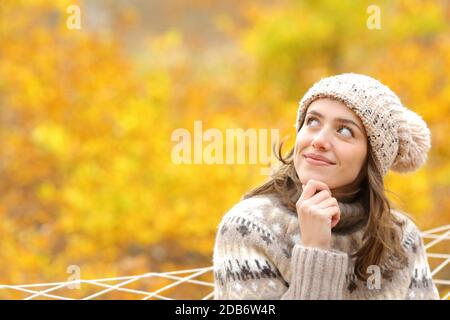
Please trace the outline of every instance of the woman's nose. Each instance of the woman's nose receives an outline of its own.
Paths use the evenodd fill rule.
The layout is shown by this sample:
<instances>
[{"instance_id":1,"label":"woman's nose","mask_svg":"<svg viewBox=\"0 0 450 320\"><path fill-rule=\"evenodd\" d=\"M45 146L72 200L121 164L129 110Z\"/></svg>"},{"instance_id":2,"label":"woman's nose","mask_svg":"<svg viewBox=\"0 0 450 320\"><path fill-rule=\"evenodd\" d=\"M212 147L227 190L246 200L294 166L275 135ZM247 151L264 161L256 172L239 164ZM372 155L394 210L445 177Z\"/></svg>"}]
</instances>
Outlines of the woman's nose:
<instances>
[{"instance_id":1,"label":"woman's nose","mask_svg":"<svg viewBox=\"0 0 450 320\"><path fill-rule=\"evenodd\" d=\"M330 141L327 133L326 130L320 130L313 138L311 144L314 148L322 150L325 150L329 149L330 145Z\"/></svg>"}]
</instances>

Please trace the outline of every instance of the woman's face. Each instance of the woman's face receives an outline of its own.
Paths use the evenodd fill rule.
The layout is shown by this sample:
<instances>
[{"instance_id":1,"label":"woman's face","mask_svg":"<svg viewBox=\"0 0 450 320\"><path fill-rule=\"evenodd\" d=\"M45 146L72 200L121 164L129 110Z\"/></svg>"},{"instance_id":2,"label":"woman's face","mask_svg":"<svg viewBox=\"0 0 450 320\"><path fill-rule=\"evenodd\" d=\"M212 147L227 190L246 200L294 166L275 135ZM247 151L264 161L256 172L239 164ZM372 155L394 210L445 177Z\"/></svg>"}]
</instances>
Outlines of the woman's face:
<instances>
[{"instance_id":1,"label":"woman's face","mask_svg":"<svg viewBox=\"0 0 450 320\"><path fill-rule=\"evenodd\" d=\"M307 109L304 122L296 137L294 152L294 165L299 178L302 184L306 184L311 179L322 181L327 184L331 190L352 183L357 177L366 159L367 153L367 138L365 129L359 117L342 102L327 98L321 98L312 102ZM324 161L313 159L322 157Z\"/></svg>"}]
</instances>

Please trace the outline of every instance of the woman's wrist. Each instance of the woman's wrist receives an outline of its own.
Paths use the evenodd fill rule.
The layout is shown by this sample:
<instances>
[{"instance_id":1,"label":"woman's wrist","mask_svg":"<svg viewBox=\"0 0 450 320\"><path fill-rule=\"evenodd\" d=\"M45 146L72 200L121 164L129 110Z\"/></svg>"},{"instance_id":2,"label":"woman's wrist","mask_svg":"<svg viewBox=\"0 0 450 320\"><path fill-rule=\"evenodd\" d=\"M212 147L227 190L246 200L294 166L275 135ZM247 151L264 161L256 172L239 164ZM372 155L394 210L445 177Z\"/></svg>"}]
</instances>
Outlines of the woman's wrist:
<instances>
[{"instance_id":1,"label":"woman's wrist","mask_svg":"<svg viewBox=\"0 0 450 320\"><path fill-rule=\"evenodd\" d=\"M304 247L317 248L315 249L329 250L331 249L331 245L328 243L319 243L313 242L305 243L304 241L303 245Z\"/></svg>"}]
</instances>

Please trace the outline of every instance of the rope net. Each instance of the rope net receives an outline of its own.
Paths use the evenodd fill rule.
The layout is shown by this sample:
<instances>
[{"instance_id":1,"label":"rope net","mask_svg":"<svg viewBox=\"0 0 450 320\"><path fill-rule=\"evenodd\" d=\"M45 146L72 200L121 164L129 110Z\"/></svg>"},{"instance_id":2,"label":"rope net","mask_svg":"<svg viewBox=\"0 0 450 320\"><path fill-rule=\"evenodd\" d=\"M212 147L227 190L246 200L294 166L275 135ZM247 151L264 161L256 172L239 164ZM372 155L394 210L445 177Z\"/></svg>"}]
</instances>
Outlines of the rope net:
<instances>
[{"instance_id":1,"label":"rope net","mask_svg":"<svg viewBox=\"0 0 450 320\"><path fill-rule=\"evenodd\" d=\"M139 275L97 279L91 280L80 279L60 282L14 285L0 285L0 299L19 299L30 300L34 299L57 300L125 299L162 300L188 299L195 300L210 300L214 297L213 266L200 268L167 272L151 272ZM450 257L448 241L450 237L450 224L422 232L423 237L434 282L438 289L442 300L450 300Z\"/></svg>"}]
</instances>

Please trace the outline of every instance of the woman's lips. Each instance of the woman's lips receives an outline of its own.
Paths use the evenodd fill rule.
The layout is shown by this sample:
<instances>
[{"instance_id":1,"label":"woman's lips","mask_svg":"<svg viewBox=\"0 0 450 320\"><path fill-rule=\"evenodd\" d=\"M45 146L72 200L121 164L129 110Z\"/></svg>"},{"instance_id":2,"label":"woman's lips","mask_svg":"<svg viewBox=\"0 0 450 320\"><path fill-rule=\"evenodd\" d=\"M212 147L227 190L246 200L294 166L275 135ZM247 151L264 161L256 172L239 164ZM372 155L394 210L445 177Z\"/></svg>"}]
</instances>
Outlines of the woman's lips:
<instances>
[{"instance_id":1,"label":"woman's lips","mask_svg":"<svg viewBox=\"0 0 450 320\"><path fill-rule=\"evenodd\" d=\"M333 165L333 164L323 161L314 159L306 156L304 156L306 162L312 165L321 166L329 166Z\"/></svg>"}]
</instances>

